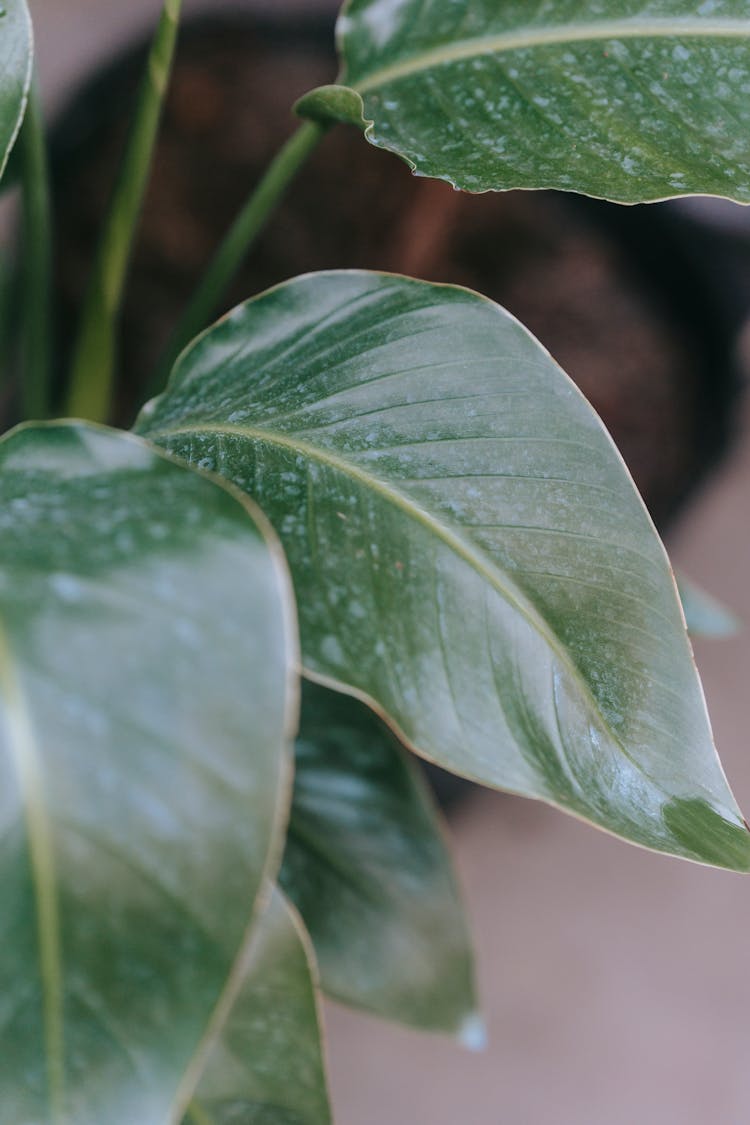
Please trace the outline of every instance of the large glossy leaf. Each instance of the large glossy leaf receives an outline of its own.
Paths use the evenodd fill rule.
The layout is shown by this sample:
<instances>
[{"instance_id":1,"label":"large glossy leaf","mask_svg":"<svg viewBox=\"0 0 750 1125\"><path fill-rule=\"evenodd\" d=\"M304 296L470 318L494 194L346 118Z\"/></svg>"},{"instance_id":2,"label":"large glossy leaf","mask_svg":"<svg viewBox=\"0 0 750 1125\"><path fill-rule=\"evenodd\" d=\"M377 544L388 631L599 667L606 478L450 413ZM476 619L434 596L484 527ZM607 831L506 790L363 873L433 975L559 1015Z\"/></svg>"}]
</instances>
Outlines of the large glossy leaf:
<instances>
[{"instance_id":1,"label":"large glossy leaf","mask_svg":"<svg viewBox=\"0 0 750 1125\"><path fill-rule=\"evenodd\" d=\"M301 113L360 121L372 142L407 159L420 174L443 178L466 190L555 187L633 203L699 191L750 201L750 14L746 0L508 0L351 0L339 20L339 41L343 64L341 86L324 88L301 102Z\"/></svg>"},{"instance_id":2,"label":"large glossy leaf","mask_svg":"<svg viewBox=\"0 0 750 1125\"><path fill-rule=\"evenodd\" d=\"M8 155L19 130L22 119L31 78L32 52L32 34L30 17L25 0L2 0L0 7L0 177L3 172Z\"/></svg>"},{"instance_id":3,"label":"large glossy leaf","mask_svg":"<svg viewBox=\"0 0 750 1125\"><path fill-rule=\"evenodd\" d=\"M316 992L314 956L305 929L281 892L276 889L257 927L248 956L242 988L220 1036L212 1050L183 1125L327 1125L330 1119Z\"/></svg>"},{"instance_id":4,"label":"large glossy leaf","mask_svg":"<svg viewBox=\"0 0 750 1125\"><path fill-rule=\"evenodd\" d=\"M290 669L297 659L284 563L241 499L202 475L176 464L138 438L86 425L63 425L18 429L0 443L0 1081L3 1125L167 1125L190 1095L196 1066L209 1045L234 987L233 968L244 944L256 894L270 862L276 864L288 790L288 738L297 700Z\"/></svg>"},{"instance_id":5,"label":"large glossy leaf","mask_svg":"<svg viewBox=\"0 0 750 1125\"><path fill-rule=\"evenodd\" d=\"M473 1036L477 1028L469 939L450 862L433 805L424 781L386 726L360 702L314 684L304 684L300 735L297 740L295 788L280 882L300 910L315 945L325 991L344 1002L417 1026Z\"/></svg>"},{"instance_id":6,"label":"large glossy leaf","mask_svg":"<svg viewBox=\"0 0 750 1125\"><path fill-rule=\"evenodd\" d=\"M635 488L601 422L547 352L504 310L468 290L361 272L338 272L297 278L236 309L183 354L165 394L145 408L139 428L173 450L232 479L261 502L283 539L297 587L305 666L312 675L346 686L377 703L416 748L445 767L488 784L543 798L641 844L744 870L750 863L750 840L719 766L669 564Z\"/></svg>"}]
</instances>

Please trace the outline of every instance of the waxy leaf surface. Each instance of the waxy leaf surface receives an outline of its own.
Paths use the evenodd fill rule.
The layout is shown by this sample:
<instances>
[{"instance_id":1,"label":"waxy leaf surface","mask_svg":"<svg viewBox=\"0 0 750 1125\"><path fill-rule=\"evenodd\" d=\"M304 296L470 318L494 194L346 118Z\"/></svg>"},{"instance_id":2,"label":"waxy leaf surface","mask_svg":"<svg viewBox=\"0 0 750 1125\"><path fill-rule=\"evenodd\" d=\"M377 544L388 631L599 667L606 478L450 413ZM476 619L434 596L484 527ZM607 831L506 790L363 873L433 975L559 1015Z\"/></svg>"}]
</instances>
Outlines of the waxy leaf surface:
<instances>
[{"instance_id":1,"label":"waxy leaf surface","mask_svg":"<svg viewBox=\"0 0 750 1125\"><path fill-rule=\"evenodd\" d=\"M742 870L750 865L750 841L717 759L675 588L663 547L611 439L580 393L534 338L498 305L464 289L357 271L309 275L280 286L234 310L181 356L165 394L145 407L138 428L171 450L234 481L262 505L283 540L297 590L305 667L313 676L348 688L375 702L414 747L447 768L490 785L545 799L643 845Z\"/></svg>"},{"instance_id":2,"label":"waxy leaf surface","mask_svg":"<svg viewBox=\"0 0 750 1125\"><path fill-rule=\"evenodd\" d=\"M195 1096L183 1125L331 1125L316 992L316 972L310 940L296 913L279 890L274 888L270 902L257 925L248 954L241 991L208 1058Z\"/></svg>"},{"instance_id":3,"label":"waxy leaf surface","mask_svg":"<svg viewBox=\"0 0 750 1125\"><path fill-rule=\"evenodd\" d=\"M162 1125L181 1118L197 1060L218 1027L216 1010L246 939L257 893L269 866L278 863L290 764L289 732L296 718L296 691L291 671L297 658L287 577L278 546L261 531L242 498L132 436L79 423L20 428L0 442L0 929L0 1083L3 1125Z\"/></svg>"},{"instance_id":4,"label":"waxy leaf surface","mask_svg":"<svg viewBox=\"0 0 750 1125\"><path fill-rule=\"evenodd\" d=\"M359 117L372 143L403 156L420 174L445 179L466 190L554 187L626 202L644 201L698 192L750 201L750 14L746 0L509 0L351 0L340 17L338 34L343 66L340 82L361 97ZM355 104L333 86L303 98L299 111L312 116L355 119Z\"/></svg>"},{"instance_id":5,"label":"waxy leaf surface","mask_svg":"<svg viewBox=\"0 0 750 1125\"><path fill-rule=\"evenodd\" d=\"M280 882L299 909L315 945L325 991L344 1002L416 1026L471 1036L478 1027L469 941L455 880L431 796L418 770L384 723L359 701L314 684L304 684L300 734L297 739L294 795Z\"/></svg>"},{"instance_id":6,"label":"waxy leaf surface","mask_svg":"<svg viewBox=\"0 0 750 1125\"><path fill-rule=\"evenodd\" d=\"M31 21L25 0L3 0L0 11L0 177L4 169L8 156L21 124L31 78L32 54L32 34Z\"/></svg>"}]
</instances>

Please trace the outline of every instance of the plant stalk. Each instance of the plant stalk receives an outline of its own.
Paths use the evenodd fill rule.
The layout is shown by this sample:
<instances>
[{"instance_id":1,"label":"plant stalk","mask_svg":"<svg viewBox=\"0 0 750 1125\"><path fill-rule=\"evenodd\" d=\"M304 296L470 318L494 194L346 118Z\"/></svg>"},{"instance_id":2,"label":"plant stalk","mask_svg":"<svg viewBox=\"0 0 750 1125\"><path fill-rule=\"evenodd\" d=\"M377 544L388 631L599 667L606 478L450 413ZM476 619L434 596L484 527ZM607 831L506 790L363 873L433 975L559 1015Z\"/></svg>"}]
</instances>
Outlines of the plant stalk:
<instances>
[{"instance_id":1,"label":"plant stalk","mask_svg":"<svg viewBox=\"0 0 750 1125\"><path fill-rule=\"evenodd\" d=\"M158 129L174 56L181 8L181 0L165 0L142 82L132 128L84 303L79 333L74 350L67 406L67 414L100 422L107 421L111 410L114 385L117 330L124 285L136 229L148 181Z\"/></svg>"},{"instance_id":2,"label":"plant stalk","mask_svg":"<svg viewBox=\"0 0 750 1125\"><path fill-rule=\"evenodd\" d=\"M21 328L22 362L21 408L24 419L43 419L50 413L51 345L52 237L51 205L43 115L37 80L33 80L20 140L21 160L23 265L22 273Z\"/></svg>"},{"instance_id":3,"label":"plant stalk","mask_svg":"<svg viewBox=\"0 0 750 1125\"><path fill-rule=\"evenodd\" d=\"M154 395L163 389L174 362L187 344L208 326L225 292L277 203L307 158L327 132L328 126L310 121L301 125L279 151L229 229L189 303L172 333L158 364L149 393Z\"/></svg>"},{"instance_id":4,"label":"plant stalk","mask_svg":"<svg viewBox=\"0 0 750 1125\"><path fill-rule=\"evenodd\" d=\"M15 340L14 324L16 303L15 299L16 293L13 270L7 259L3 249L0 253L0 421L4 420L6 404L13 390L10 376L13 359L12 351Z\"/></svg>"}]
</instances>

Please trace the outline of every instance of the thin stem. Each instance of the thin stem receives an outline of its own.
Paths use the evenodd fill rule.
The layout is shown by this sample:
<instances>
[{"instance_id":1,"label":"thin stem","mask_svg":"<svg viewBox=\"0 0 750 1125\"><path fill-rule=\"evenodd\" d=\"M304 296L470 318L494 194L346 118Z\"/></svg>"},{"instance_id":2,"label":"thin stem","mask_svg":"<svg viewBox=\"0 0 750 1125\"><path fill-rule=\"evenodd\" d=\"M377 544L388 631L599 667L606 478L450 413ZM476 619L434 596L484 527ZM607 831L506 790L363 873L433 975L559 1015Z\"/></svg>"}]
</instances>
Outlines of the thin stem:
<instances>
[{"instance_id":1,"label":"thin stem","mask_svg":"<svg viewBox=\"0 0 750 1125\"><path fill-rule=\"evenodd\" d=\"M74 351L67 411L70 415L105 422L110 414L114 382L117 326L127 268L150 171L158 128L174 55L182 0L165 0L159 24L153 41L140 91L133 124L84 304L79 334Z\"/></svg>"},{"instance_id":2,"label":"thin stem","mask_svg":"<svg viewBox=\"0 0 750 1125\"><path fill-rule=\"evenodd\" d=\"M14 330L15 291L13 270L7 259L3 248L0 252L0 419L3 418L5 401L11 392L11 378L12 351L15 338Z\"/></svg>"},{"instance_id":3,"label":"thin stem","mask_svg":"<svg viewBox=\"0 0 750 1125\"><path fill-rule=\"evenodd\" d=\"M306 159L326 133L328 127L311 121L299 127L280 150L240 212L226 235L171 336L160 359L150 390L150 394L158 393L163 387L175 361L185 346L208 325L224 294L251 246L261 231L275 206Z\"/></svg>"},{"instance_id":4,"label":"thin stem","mask_svg":"<svg viewBox=\"0 0 750 1125\"><path fill-rule=\"evenodd\" d=\"M22 368L21 407L25 419L42 419L50 413L52 245L52 228L50 196L44 124L38 87L36 79L32 85L22 131L19 139L21 160L23 249L21 320Z\"/></svg>"}]
</instances>

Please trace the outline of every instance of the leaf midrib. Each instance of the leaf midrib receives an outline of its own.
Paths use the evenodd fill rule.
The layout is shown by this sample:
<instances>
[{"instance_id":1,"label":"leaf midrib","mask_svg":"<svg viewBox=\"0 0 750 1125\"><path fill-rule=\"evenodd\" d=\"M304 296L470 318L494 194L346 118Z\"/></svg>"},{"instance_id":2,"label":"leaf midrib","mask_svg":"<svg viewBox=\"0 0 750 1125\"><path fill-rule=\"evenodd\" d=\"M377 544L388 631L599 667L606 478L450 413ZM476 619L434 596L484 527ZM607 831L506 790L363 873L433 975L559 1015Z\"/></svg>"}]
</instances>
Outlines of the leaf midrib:
<instances>
[{"instance_id":1,"label":"leaf midrib","mask_svg":"<svg viewBox=\"0 0 750 1125\"><path fill-rule=\"evenodd\" d=\"M64 1118L64 1054L62 962L59 910L56 886L56 871L52 827L44 798L43 773L32 724L8 636L0 621L0 696L6 703L6 728L11 759L15 768L22 800L28 839L29 860L36 901L38 955L43 1002L43 1022L51 1117L53 1122L62 1122Z\"/></svg>"},{"instance_id":2,"label":"leaf midrib","mask_svg":"<svg viewBox=\"0 0 750 1125\"><path fill-rule=\"evenodd\" d=\"M630 752L606 720L587 682L566 648L533 605L489 557L474 544L466 541L455 531L410 497L388 482L367 472L359 466L328 450L282 433L252 426L215 423L157 429L149 433L150 440L161 442L176 437L194 437L201 434L212 434L243 438L252 442L264 443L288 450L341 473L379 495L430 531L491 585L528 623L544 640L578 685L581 694L611 740L636 769L662 792L663 788Z\"/></svg>"},{"instance_id":3,"label":"leaf midrib","mask_svg":"<svg viewBox=\"0 0 750 1125\"><path fill-rule=\"evenodd\" d=\"M514 29L496 34L456 41L417 53L371 73L359 81L349 82L345 74L340 80L361 94L412 75L448 64L488 55L497 55L516 50L608 40L673 38L680 39L750 39L750 20L724 19L709 21L705 19L659 19L645 20L637 18L558 25L547 27Z\"/></svg>"}]
</instances>

